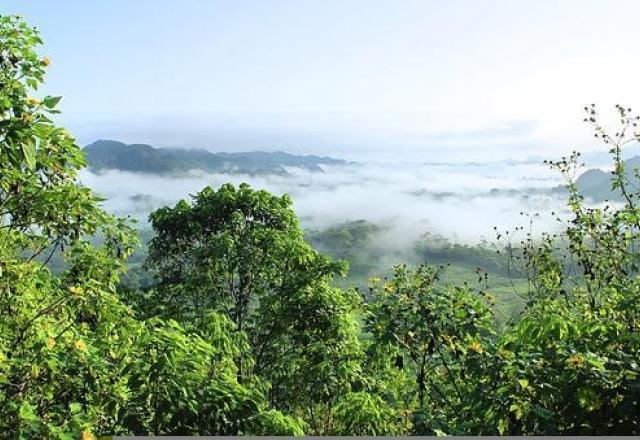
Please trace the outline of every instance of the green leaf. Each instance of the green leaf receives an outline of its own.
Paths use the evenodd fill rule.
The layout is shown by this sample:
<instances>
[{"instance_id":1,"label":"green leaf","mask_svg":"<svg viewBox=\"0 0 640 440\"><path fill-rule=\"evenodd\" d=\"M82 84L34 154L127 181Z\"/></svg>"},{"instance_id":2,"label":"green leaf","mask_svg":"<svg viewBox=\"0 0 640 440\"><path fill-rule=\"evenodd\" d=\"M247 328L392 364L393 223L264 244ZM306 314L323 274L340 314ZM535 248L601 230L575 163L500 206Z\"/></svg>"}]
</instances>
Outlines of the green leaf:
<instances>
[{"instance_id":1,"label":"green leaf","mask_svg":"<svg viewBox=\"0 0 640 440\"><path fill-rule=\"evenodd\" d=\"M510 406L510 411L514 413L516 420L520 420L521 419L523 414L522 407L519 405L515 403Z\"/></svg>"},{"instance_id":2,"label":"green leaf","mask_svg":"<svg viewBox=\"0 0 640 440\"><path fill-rule=\"evenodd\" d=\"M27 166L30 170L34 170L36 165L36 158L35 160L36 150L35 145L32 141L28 142L22 143L22 150L24 159Z\"/></svg>"},{"instance_id":3,"label":"green leaf","mask_svg":"<svg viewBox=\"0 0 640 440\"><path fill-rule=\"evenodd\" d=\"M501 419L499 420L498 421L497 427L500 435L504 435L505 432L508 426L508 422L507 419Z\"/></svg>"},{"instance_id":4,"label":"green leaf","mask_svg":"<svg viewBox=\"0 0 640 440\"><path fill-rule=\"evenodd\" d=\"M37 415L34 413L35 407L35 406L27 402L24 402L20 407L19 411L19 415L20 419L27 421L37 421L38 419Z\"/></svg>"},{"instance_id":5,"label":"green leaf","mask_svg":"<svg viewBox=\"0 0 640 440\"><path fill-rule=\"evenodd\" d=\"M45 107L49 109L53 109L59 102L62 98L61 96L53 97L55 96L46 96L43 100L42 102Z\"/></svg>"}]
</instances>

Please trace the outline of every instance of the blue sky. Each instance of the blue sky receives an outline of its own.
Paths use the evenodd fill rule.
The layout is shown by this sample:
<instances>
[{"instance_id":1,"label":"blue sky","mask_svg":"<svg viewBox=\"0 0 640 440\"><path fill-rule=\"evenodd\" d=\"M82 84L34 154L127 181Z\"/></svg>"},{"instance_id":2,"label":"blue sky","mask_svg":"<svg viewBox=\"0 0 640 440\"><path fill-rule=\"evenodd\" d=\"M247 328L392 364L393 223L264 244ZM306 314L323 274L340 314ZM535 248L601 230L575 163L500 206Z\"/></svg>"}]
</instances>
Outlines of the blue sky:
<instances>
[{"instance_id":1,"label":"blue sky","mask_svg":"<svg viewBox=\"0 0 640 440\"><path fill-rule=\"evenodd\" d=\"M53 60L46 92L64 96L61 121L84 142L104 137L169 146L201 147L229 150L265 148L305 152L324 152L348 157L360 154L405 152L431 160L452 157L560 155L576 147L590 148L588 131L581 121L583 104L594 101L606 109L618 102L628 105L640 104L640 89L637 85L640 1L524 1L296 0L207 0L114 0L99 2L60 0L3 0L0 13L19 13L41 31L46 44L41 51Z\"/></svg>"}]
</instances>

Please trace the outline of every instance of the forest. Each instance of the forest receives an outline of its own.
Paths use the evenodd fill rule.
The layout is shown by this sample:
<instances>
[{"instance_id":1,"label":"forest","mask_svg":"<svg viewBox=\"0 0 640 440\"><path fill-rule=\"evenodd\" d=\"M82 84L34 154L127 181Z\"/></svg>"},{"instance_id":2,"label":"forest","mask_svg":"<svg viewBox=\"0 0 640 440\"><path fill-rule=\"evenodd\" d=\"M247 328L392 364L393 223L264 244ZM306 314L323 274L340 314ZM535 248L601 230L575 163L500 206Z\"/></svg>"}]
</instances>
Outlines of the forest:
<instances>
[{"instance_id":1,"label":"forest","mask_svg":"<svg viewBox=\"0 0 640 440\"><path fill-rule=\"evenodd\" d=\"M601 127L595 105L585 106L585 121L611 157L610 188L619 195L617 205L589 205L575 184L582 157L576 152L547 164L566 179L566 203L572 214L559 233L533 234L521 228L497 232L497 242L480 248L452 243L432 234L414 245L422 263L396 261L379 277L370 277L372 268L381 265L374 252L357 252L350 243L364 243L377 226L355 221L325 232L304 232L288 195L277 196L245 184L208 187L174 205L154 210L149 219L152 230L140 237L132 221L105 212L97 195L78 182L78 172L88 164L73 135L55 123L59 96L36 97L51 61L39 53L42 41L37 31L18 16L0 16L0 434L18 438L91 438L118 435L640 435L640 254L636 248L640 235L637 171L627 169L622 150L640 140L639 117L626 107L616 106L617 128L612 132ZM342 282L350 266L358 278L357 289ZM463 261L466 275L451 274L450 260ZM496 306L497 297L512 292L508 311ZM134 283L137 272L148 278ZM134 254L143 242L146 252Z\"/></svg>"}]
</instances>

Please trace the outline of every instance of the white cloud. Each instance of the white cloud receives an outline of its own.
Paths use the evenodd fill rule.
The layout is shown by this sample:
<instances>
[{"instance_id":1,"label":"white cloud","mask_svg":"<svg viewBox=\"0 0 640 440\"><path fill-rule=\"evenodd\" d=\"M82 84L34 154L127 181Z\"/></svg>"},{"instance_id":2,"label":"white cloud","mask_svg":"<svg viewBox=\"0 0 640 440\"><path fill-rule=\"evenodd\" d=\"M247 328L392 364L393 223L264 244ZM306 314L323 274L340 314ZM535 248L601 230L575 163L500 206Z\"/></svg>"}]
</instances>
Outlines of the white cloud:
<instances>
[{"instance_id":1,"label":"white cloud","mask_svg":"<svg viewBox=\"0 0 640 440\"><path fill-rule=\"evenodd\" d=\"M509 193L505 191L494 193L490 190L550 188L560 184L559 177L540 164L531 163L519 164L494 163L472 166L428 165L417 163L392 164L369 163L356 165L327 167L325 173L315 173L291 168L289 176L257 176L193 173L187 177L178 178L110 171L99 174L83 171L81 180L107 199L106 207L120 214L129 213L143 219L149 209L173 203L198 191L208 184L215 187L227 182L237 184L246 181L256 188L266 189L276 194L289 193L293 199L295 209L305 228L319 229L348 220L365 219L377 223L391 226L396 243L406 245L423 233L429 231L466 241L477 241L483 236L492 239L494 225L505 230L522 223L521 211L547 213L553 210L562 211L564 203L561 197L551 195L522 192ZM547 214L540 222L540 226L552 226L551 217ZM131 197L139 194L150 196L151 200L135 201Z\"/></svg>"}]
</instances>

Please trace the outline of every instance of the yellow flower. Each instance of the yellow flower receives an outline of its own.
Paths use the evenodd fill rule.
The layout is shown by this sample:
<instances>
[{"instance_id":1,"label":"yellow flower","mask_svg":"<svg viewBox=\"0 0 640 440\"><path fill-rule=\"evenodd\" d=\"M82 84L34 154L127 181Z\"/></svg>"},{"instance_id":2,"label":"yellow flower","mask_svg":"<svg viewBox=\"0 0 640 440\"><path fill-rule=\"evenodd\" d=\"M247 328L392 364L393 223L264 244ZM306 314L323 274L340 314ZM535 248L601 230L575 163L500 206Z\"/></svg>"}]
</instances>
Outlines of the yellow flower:
<instances>
[{"instance_id":1,"label":"yellow flower","mask_svg":"<svg viewBox=\"0 0 640 440\"><path fill-rule=\"evenodd\" d=\"M81 340L77 340L75 343L75 348L78 350L82 351L86 351L87 350L87 346L85 342Z\"/></svg>"},{"instance_id":2,"label":"yellow flower","mask_svg":"<svg viewBox=\"0 0 640 440\"><path fill-rule=\"evenodd\" d=\"M579 354L574 354L566 360L566 363L570 366L575 368L579 368L584 366L585 364L584 358Z\"/></svg>"},{"instance_id":3,"label":"yellow flower","mask_svg":"<svg viewBox=\"0 0 640 440\"><path fill-rule=\"evenodd\" d=\"M481 344L477 341L473 341L475 342L471 342L468 346L468 349L476 353L481 353L484 351Z\"/></svg>"},{"instance_id":4,"label":"yellow flower","mask_svg":"<svg viewBox=\"0 0 640 440\"><path fill-rule=\"evenodd\" d=\"M49 66L51 63L51 62L50 58L49 58L45 56L42 60L43 65L45 66Z\"/></svg>"},{"instance_id":5,"label":"yellow flower","mask_svg":"<svg viewBox=\"0 0 640 440\"><path fill-rule=\"evenodd\" d=\"M83 294L84 292L84 291L83 287L79 286L72 286L67 290L73 294L78 296Z\"/></svg>"},{"instance_id":6,"label":"yellow flower","mask_svg":"<svg viewBox=\"0 0 640 440\"><path fill-rule=\"evenodd\" d=\"M87 431L83 431L82 434L82 440L95 440L95 437L91 432Z\"/></svg>"},{"instance_id":7,"label":"yellow flower","mask_svg":"<svg viewBox=\"0 0 640 440\"><path fill-rule=\"evenodd\" d=\"M29 105L39 105L41 102L38 98L32 97L27 97L26 100Z\"/></svg>"},{"instance_id":8,"label":"yellow flower","mask_svg":"<svg viewBox=\"0 0 640 440\"><path fill-rule=\"evenodd\" d=\"M52 349L56 344L56 342L54 338L50 337L48 337L45 344L48 349Z\"/></svg>"}]
</instances>

